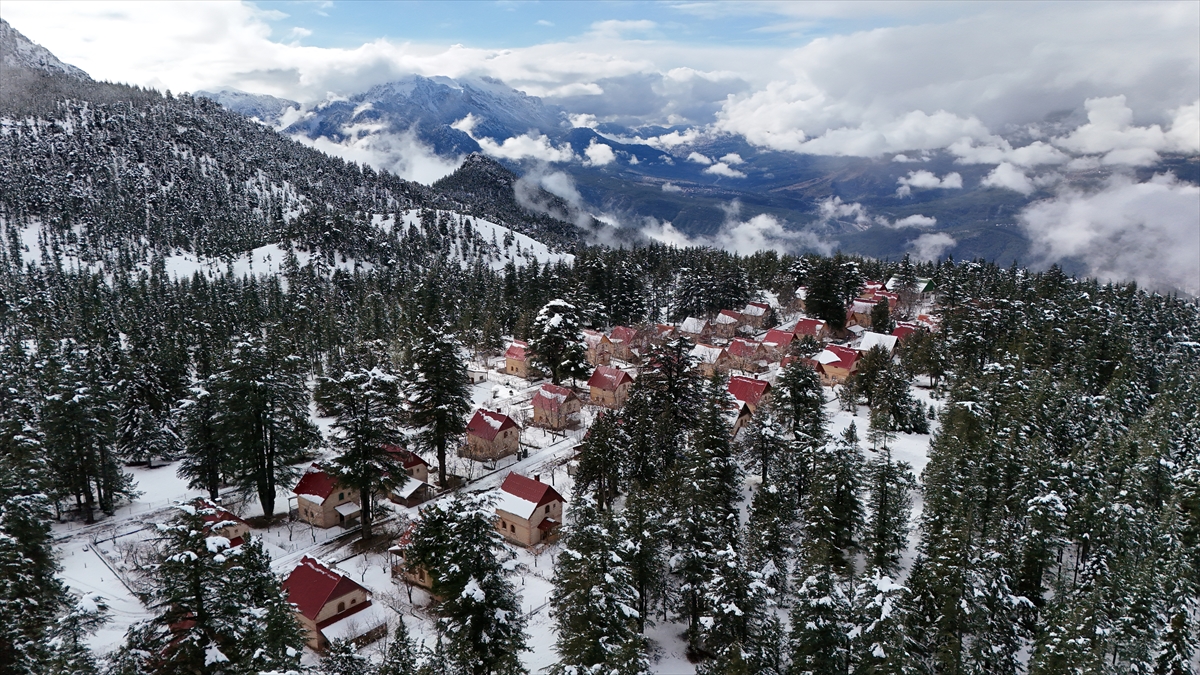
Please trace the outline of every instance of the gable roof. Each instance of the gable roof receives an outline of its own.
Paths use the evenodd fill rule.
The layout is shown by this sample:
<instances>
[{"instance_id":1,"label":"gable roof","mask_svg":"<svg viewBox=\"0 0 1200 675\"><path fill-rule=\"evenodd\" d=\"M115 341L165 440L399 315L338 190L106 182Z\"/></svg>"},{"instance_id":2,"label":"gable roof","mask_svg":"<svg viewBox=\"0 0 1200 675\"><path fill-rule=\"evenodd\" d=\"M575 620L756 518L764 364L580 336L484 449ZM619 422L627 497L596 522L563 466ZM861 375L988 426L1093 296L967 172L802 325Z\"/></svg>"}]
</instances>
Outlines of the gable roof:
<instances>
[{"instance_id":1,"label":"gable roof","mask_svg":"<svg viewBox=\"0 0 1200 675\"><path fill-rule=\"evenodd\" d=\"M572 399L579 400L573 391L565 387L548 383L542 386L534 395L532 399L532 408L551 411L558 411L561 405L567 401Z\"/></svg>"},{"instance_id":2,"label":"gable roof","mask_svg":"<svg viewBox=\"0 0 1200 675\"><path fill-rule=\"evenodd\" d=\"M207 531L216 530L235 525L249 525L245 520L226 510L208 499L200 498L195 500L193 504L199 511ZM235 547L244 543L243 537L235 537L230 540L230 545Z\"/></svg>"},{"instance_id":3,"label":"gable roof","mask_svg":"<svg viewBox=\"0 0 1200 675\"><path fill-rule=\"evenodd\" d=\"M876 346L881 346L890 354L894 351L898 337L894 335L885 335L880 333L869 331L865 331L857 348L857 350L866 352Z\"/></svg>"},{"instance_id":4,"label":"gable roof","mask_svg":"<svg viewBox=\"0 0 1200 675\"><path fill-rule=\"evenodd\" d=\"M538 507L556 501L565 502L562 496L549 485L513 472L509 472L500 488L500 492L496 507L517 516L528 520L534 513Z\"/></svg>"},{"instance_id":5,"label":"gable roof","mask_svg":"<svg viewBox=\"0 0 1200 675\"><path fill-rule=\"evenodd\" d=\"M728 357L728 353L724 348L701 343L694 346L690 355L702 363L713 364L719 363L722 356Z\"/></svg>"},{"instance_id":6,"label":"gable roof","mask_svg":"<svg viewBox=\"0 0 1200 675\"><path fill-rule=\"evenodd\" d=\"M683 323L679 327L679 332L701 335L709 330L709 323L705 320L693 317L687 317Z\"/></svg>"},{"instance_id":7,"label":"gable roof","mask_svg":"<svg viewBox=\"0 0 1200 675\"><path fill-rule=\"evenodd\" d=\"M932 279L924 278L916 277L916 291L922 293L931 291L935 288ZM888 291L896 291L899 287L901 282L898 276L892 276L885 285Z\"/></svg>"},{"instance_id":8,"label":"gable roof","mask_svg":"<svg viewBox=\"0 0 1200 675\"><path fill-rule=\"evenodd\" d=\"M765 345L773 347L785 347L789 345L794 337L794 333L777 329L770 329L761 342Z\"/></svg>"},{"instance_id":9,"label":"gable roof","mask_svg":"<svg viewBox=\"0 0 1200 675\"><path fill-rule=\"evenodd\" d=\"M528 345L526 342L518 340L514 340L507 349L504 355L506 359L511 359L519 361L526 361L526 352Z\"/></svg>"},{"instance_id":10,"label":"gable roof","mask_svg":"<svg viewBox=\"0 0 1200 675\"><path fill-rule=\"evenodd\" d=\"M296 567L283 582L282 589L290 603L295 604L302 615L314 621L321 610L329 601L345 595L356 590L366 591L365 588L348 577L334 570L312 557L304 556Z\"/></svg>"},{"instance_id":11,"label":"gable roof","mask_svg":"<svg viewBox=\"0 0 1200 675\"><path fill-rule=\"evenodd\" d=\"M635 340L637 335L637 331L630 327L617 325L613 327L610 334L611 341L626 343L627 344Z\"/></svg>"},{"instance_id":12,"label":"gable roof","mask_svg":"<svg viewBox=\"0 0 1200 675\"><path fill-rule=\"evenodd\" d=\"M613 392L621 385L627 383L632 383L633 379L628 373L618 368L610 366L598 366L594 371L588 381L587 385L601 390Z\"/></svg>"},{"instance_id":13,"label":"gable roof","mask_svg":"<svg viewBox=\"0 0 1200 675\"><path fill-rule=\"evenodd\" d=\"M477 410L468 423L467 428L468 434L476 436L488 441L493 441L501 431L512 428L519 428L516 422L506 415L501 413L481 408Z\"/></svg>"},{"instance_id":14,"label":"gable roof","mask_svg":"<svg viewBox=\"0 0 1200 675\"><path fill-rule=\"evenodd\" d=\"M672 336L676 331L676 327L666 324L656 324L655 329L658 337L665 338Z\"/></svg>"},{"instance_id":15,"label":"gable roof","mask_svg":"<svg viewBox=\"0 0 1200 675\"><path fill-rule=\"evenodd\" d=\"M850 307L849 311L854 314L863 314L870 315L876 303L868 300L855 300Z\"/></svg>"},{"instance_id":16,"label":"gable roof","mask_svg":"<svg viewBox=\"0 0 1200 675\"><path fill-rule=\"evenodd\" d=\"M898 323L891 334L901 340L903 340L917 331L919 327L916 325L908 323Z\"/></svg>"},{"instance_id":17,"label":"gable roof","mask_svg":"<svg viewBox=\"0 0 1200 675\"><path fill-rule=\"evenodd\" d=\"M730 378L727 390L735 399L752 406L757 406L766 392L770 390L770 385L767 381L741 376L735 376Z\"/></svg>"},{"instance_id":18,"label":"gable roof","mask_svg":"<svg viewBox=\"0 0 1200 675\"><path fill-rule=\"evenodd\" d=\"M318 503L323 503L336 488L336 480L322 469L319 464L313 463L305 472L292 491L298 496L304 496Z\"/></svg>"},{"instance_id":19,"label":"gable roof","mask_svg":"<svg viewBox=\"0 0 1200 675\"><path fill-rule=\"evenodd\" d=\"M825 322L816 319L806 318L798 321L793 329L793 334L797 336L807 335L818 336L825 328Z\"/></svg>"},{"instance_id":20,"label":"gable roof","mask_svg":"<svg viewBox=\"0 0 1200 675\"><path fill-rule=\"evenodd\" d=\"M740 313L730 310L724 309L719 312L713 323L724 325L736 324L742 322L742 317Z\"/></svg>"},{"instance_id":21,"label":"gable roof","mask_svg":"<svg viewBox=\"0 0 1200 675\"><path fill-rule=\"evenodd\" d=\"M847 370L851 370L854 366L860 354L857 350L837 345L829 345L813 359L823 366L831 366Z\"/></svg>"},{"instance_id":22,"label":"gable roof","mask_svg":"<svg viewBox=\"0 0 1200 675\"><path fill-rule=\"evenodd\" d=\"M766 303L756 302L749 302L742 311L742 314L748 316L763 316L770 310L770 306Z\"/></svg>"},{"instance_id":23,"label":"gable roof","mask_svg":"<svg viewBox=\"0 0 1200 675\"><path fill-rule=\"evenodd\" d=\"M757 357L762 349L762 344L756 341L739 338L734 338L726 349L729 355L736 358L752 358Z\"/></svg>"},{"instance_id":24,"label":"gable roof","mask_svg":"<svg viewBox=\"0 0 1200 675\"><path fill-rule=\"evenodd\" d=\"M588 347L594 349L599 345L606 342L611 344L611 340L605 335L598 331L588 329L584 329L581 331L584 341Z\"/></svg>"},{"instance_id":25,"label":"gable roof","mask_svg":"<svg viewBox=\"0 0 1200 675\"><path fill-rule=\"evenodd\" d=\"M415 453L403 447L389 444L383 447L387 452L397 456L405 469L412 468L421 465L428 467L429 465L425 460Z\"/></svg>"}]
</instances>

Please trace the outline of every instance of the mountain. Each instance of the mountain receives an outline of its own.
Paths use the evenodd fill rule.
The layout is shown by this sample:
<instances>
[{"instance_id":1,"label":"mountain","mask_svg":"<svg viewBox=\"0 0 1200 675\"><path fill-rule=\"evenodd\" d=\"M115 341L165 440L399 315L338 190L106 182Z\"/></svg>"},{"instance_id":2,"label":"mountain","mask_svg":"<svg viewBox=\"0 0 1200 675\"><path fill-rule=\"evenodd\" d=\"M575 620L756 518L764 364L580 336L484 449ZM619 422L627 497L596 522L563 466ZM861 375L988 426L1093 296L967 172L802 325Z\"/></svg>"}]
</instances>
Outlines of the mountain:
<instances>
[{"instance_id":1,"label":"mountain","mask_svg":"<svg viewBox=\"0 0 1200 675\"><path fill-rule=\"evenodd\" d=\"M286 113L290 110L299 111L300 106L298 102L263 94L252 94L233 89L223 89L218 92L196 91L194 96L212 100L228 110L253 118L270 125L275 126L279 125Z\"/></svg>"},{"instance_id":2,"label":"mountain","mask_svg":"<svg viewBox=\"0 0 1200 675\"><path fill-rule=\"evenodd\" d=\"M4 20L0 18L0 63L6 71L10 69L26 69L61 75L78 80L88 80L92 79L84 71L74 66L64 63L43 47L34 43L13 28Z\"/></svg>"}]
</instances>

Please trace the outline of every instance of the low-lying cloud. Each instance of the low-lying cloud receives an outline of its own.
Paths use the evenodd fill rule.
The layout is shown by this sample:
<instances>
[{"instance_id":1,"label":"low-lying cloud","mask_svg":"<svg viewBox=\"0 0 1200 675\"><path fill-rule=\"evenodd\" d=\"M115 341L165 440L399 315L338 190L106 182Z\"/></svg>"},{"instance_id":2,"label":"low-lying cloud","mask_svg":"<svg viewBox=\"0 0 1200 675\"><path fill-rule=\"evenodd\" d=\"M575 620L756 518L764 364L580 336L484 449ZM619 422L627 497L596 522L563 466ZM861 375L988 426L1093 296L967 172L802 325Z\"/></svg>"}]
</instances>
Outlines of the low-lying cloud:
<instances>
[{"instance_id":1,"label":"low-lying cloud","mask_svg":"<svg viewBox=\"0 0 1200 675\"><path fill-rule=\"evenodd\" d=\"M476 137L472 131L479 121L470 112L467 116L451 125L455 129L462 131L476 141L485 154L494 157L513 160L534 160L549 163L569 162L578 159L573 150L566 144L555 146L548 137L540 133L532 132L508 138L501 142L482 136ZM612 148L608 148L610 155Z\"/></svg>"},{"instance_id":2,"label":"low-lying cloud","mask_svg":"<svg viewBox=\"0 0 1200 675\"><path fill-rule=\"evenodd\" d=\"M815 231L790 229L779 219L769 214L760 214L744 220L740 217L741 205L735 201L725 208L726 218L720 228L714 235L708 236L689 237L668 222L650 218L645 221L642 232L647 238L663 243L676 246L704 246L721 249L741 255L750 255L759 251L775 251L781 253L794 253L804 251L812 251L827 255L835 250L838 242L827 239Z\"/></svg>"},{"instance_id":3,"label":"low-lying cloud","mask_svg":"<svg viewBox=\"0 0 1200 675\"><path fill-rule=\"evenodd\" d=\"M326 137L310 138L302 134L291 136L294 140L331 155L389 172L404 179L428 185L453 172L462 164L463 157L448 158L439 156L430 148L421 143L410 130L397 134L374 129L361 129L362 125L354 125L345 129L345 139L342 143L335 142ZM359 135L359 131L373 132Z\"/></svg>"},{"instance_id":4,"label":"low-lying cloud","mask_svg":"<svg viewBox=\"0 0 1200 675\"><path fill-rule=\"evenodd\" d=\"M1180 290L1193 295L1200 295L1200 187L1179 181L1173 174L1160 174L1148 181L1139 183L1124 175L1113 176L1099 191L1087 192L1065 188L1054 198L1033 203L1021 212L1020 221L1042 263L1072 259L1084 262L1090 275L1101 279L1118 281L1133 280L1146 287L1161 290Z\"/></svg>"},{"instance_id":5,"label":"low-lying cloud","mask_svg":"<svg viewBox=\"0 0 1200 675\"><path fill-rule=\"evenodd\" d=\"M914 258L924 261L934 261L943 257L948 250L957 244L956 239L947 233L926 233L909 242L909 248Z\"/></svg>"},{"instance_id":6,"label":"low-lying cloud","mask_svg":"<svg viewBox=\"0 0 1200 675\"><path fill-rule=\"evenodd\" d=\"M897 180L899 187L895 193L902 198L911 195L913 188L922 189L961 189L963 185L961 175L956 172L949 173L940 179L930 171L922 170L910 171L907 176L902 177Z\"/></svg>"}]
</instances>

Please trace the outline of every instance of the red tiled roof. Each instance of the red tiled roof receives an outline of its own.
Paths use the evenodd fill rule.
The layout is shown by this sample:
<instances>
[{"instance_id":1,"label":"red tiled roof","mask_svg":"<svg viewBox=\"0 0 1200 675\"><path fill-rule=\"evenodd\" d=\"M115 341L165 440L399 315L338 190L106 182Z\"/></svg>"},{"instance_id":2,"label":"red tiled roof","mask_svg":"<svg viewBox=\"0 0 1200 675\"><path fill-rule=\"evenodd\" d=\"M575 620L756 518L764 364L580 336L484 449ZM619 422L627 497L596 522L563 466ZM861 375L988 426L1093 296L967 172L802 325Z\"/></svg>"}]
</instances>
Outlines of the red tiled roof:
<instances>
[{"instance_id":1,"label":"red tiled roof","mask_svg":"<svg viewBox=\"0 0 1200 675\"><path fill-rule=\"evenodd\" d=\"M615 367L607 366L598 366L589 379L587 385L604 391L614 392L621 385L628 382L632 382L633 378L627 373Z\"/></svg>"},{"instance_id":2,"label":"red tiled roof","mask_svg":"<svg viewBox=\"0 0 1200 675\"><path fill-rule=\"evenodd\" d=\"M519 428L515 421L506 415L485 409L478 409L472 417L467 426L468 434L476 436L488 441L493 441L501 431L511 428Z\"/></svg>"},{"instance_id":3,"label":"red tiled roof","mask_svg":"<svg viewBox=\"0 0 1200 675\"><path fill-rule=\"evenodd\" d=\"M661 338L669 337L676 332L676 328L673 326L665 324L656 324L656 329L657 335Z\"/></svg>"},{"instance_id":4,"label":"red tiled roof","mask_svg":"<svg viewBox=\"0 0 1200 675\"><path fill-rule=\"evenodd\" d=\"M415 453L402 447L395 445L385 445L384 447L387 452L397 455L406 470L420 465L428 467L429 465L425 460Z\"/></svg>"},{"instance_id":5,"label":"red tiled roof","mask_svg":"<svg viewBox=\"0 0 1200 675\"><path fill-rule=\"evenodd\" d=\"M332 570L312 557L305 556L283 582L282 589L290 603L295 604L302 615L314 621L321 610L329 601L357 590L367 591L364 587L345 576Z\"/></svg>"},{"instance_id":6,"label":"red tiled roof","mask_svg":"<svg viewBox=\"0 0 1200 675\"><path fill-rule=\"evenodd\" d=\"M739 313L732 310L724 309L719 312L716 322L724 324L729 323L737 323L742 321L742 315Z\"/></svg>"},{"instance_id":7,"label":"red tiled roof","mask_svg":"<svg viewBox=\"0 0 1200 675\"><path fill-rule=\"evenodd\" d=\"M740 376L733 376L730 380L726 390L739 401L753 406L757 406L765 393L771 388L768 381Z\"/></svg>"},{"instance_id":8,"label":"red tiled roof","mask_svg":"<svg viewBox=\"0 0 1200 675\"><path fill-rule=\"evenodd\" d=\"M770 329L763 339L763 344L771 346L784 347L788 346L794 337L794 333L776 329Z\"/></svg>"},{"instance_id":9,"label":"red tiled roof","mask_svg":"<svg viewBox=\"0 0 1200 675\"><path fill-rule=\"evenodd\" d=\"M505 479L500 488L503 491L515 496L520 499L540 506L555 501L565 502L564 498L558 493L549 484L534 480L511 471Z\"/></svg>"},{"instance_id":10,"label":"red tiled roof","mask_svg":"<svg viewBox=\"0 0 1200 675\"><path fill-rule=\"evenodd\" d=\"M222 508L211 501L206 499L197 499L193 504L198 509L203 510L207 512L201 514L203 521L207 524L234 522L238 524L246 524L245 520Z\"/></svg>"},{"instance_id":11,"label":"red tiled roof","mask_svg":"<svg viewBox=\"0 0 1200 675\"><path fill-rule=\"evenodd\" d=\"M314 462L308 469L294 488L293 492L298 495L313 495L319 497L323 500L328 498L336 486L336 480Z\"/></svg>"},{"instance_id":12,"label":"red tiled roof","mask_svg":"<svg viewBox=\"0 0 1200 675\"><path fill-rule=\"evenodd\" d=\"M628 344L632 342L636 339L637 332L632 328L624 326L614 326L610 335L612 341L619 341Z\"/></svg>"},{"instance_id":13,"label":"red tiled roof","mask_svg":"<svg viewBox=\"0 0 1200 675\"><path fill-rule=\"evenodd\" d=\"M797 336L808 335L816 336L825 328L825 322L814 319L801 319L795 326L792 333Z\"/></svg>"},{"instance_id":14,"label":"red tiled roof","mask_svg":"<svg viewBox=\"0 0 1200 675\"><path fill-rule=\"evenodd\" d=\"M859 356L859 352L853 349L837 345L828 345L826 350L839 357L839 361L826 364L827 365L849 370L853 367Z\"/></svg>"},{"instance_id":15,"label":"red tiled roof","mask_svg":"<svg viewBox=\"0 0 1200 675\"><path fill-rule=\"evenodd\" d=\"M548 383L543 385L535 394L532 399L532 408L551 411L558 411L560 406L568 400L573 398L577 398L573 391L565 387Z\"/></svg>"},{"instance_id":16,"label":"red tiled roof","mask_svg":"<svg viewBox=\"0 0 1200 675\"><path fill-rule=\"evenodd\" d=\"M526 342L518 340L514 340L507 349L505 353L505 358L520 361L526 361L526 350L528 346Z\"/></svg>"},{"instance_id":17,"label":"red tiled roof","mask_svg":"<svg viewBox=\"0 0 1200 675\"><path fill-rule=\"evenodd\" d=\"M917 331L917 327L911 324L902 323L897 325L894 329L891 334L901 340L902 340Z\"/></svg>"},{"instance_id":18,"label":"red tiled roof","mask_svg":"<svg viewBox=\"0 0 1200 675\"><path fill-rule=\"evenodd\" d=\"M756 341L734 338L726 349L731 356L737 358L752 358L757 356L759 351L762 347L761 343Z\"/></svg>"}]
</instances>

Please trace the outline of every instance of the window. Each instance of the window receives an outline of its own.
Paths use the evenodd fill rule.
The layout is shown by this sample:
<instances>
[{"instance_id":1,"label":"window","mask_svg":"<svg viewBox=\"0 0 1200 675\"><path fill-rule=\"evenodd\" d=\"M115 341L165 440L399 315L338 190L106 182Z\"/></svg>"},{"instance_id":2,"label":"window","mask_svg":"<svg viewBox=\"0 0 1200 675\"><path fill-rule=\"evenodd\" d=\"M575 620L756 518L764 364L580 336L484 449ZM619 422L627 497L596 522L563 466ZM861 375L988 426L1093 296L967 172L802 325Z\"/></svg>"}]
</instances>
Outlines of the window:
<instances>
[{"instance_id":1,"label":"window","mask_svg":"<svg viewBox=\"0 0 1200 675\"><path fill-rule=\"evenodd\" d=\"M344 493L341 493L340 491L338 498L340 500L344 499Z\"/></svg>"},{"instance_id":2,"label":"window","mask_svg":"<svg viewBox=\"0 0 1200 675\"><path fill-rule=\"evenodd\" d=\"M352 598L350 602L351 606L352 605L356 604L356 599L354 598Z\"/></svg>"},{"instance_id":3,"label":"window","mask_svg":"<svg viewBox=\"0 0 1200 675\"><path fill-rule=\"evenodd\" d=\"M344 611L345 611L345 603L343 602L339 602L337 608L337 612L340 613Z\"/></svg>"},{"instance_id":4,"label":"window","mask_svg":"<svg viewBox=\"0 0 1200 675\"><path fill-rule=\"evenodd\" d=\"M547 515L550 511L550 506L548 503L545 507L545 513L547 513Z\"/></svg>"}]
</instances>

